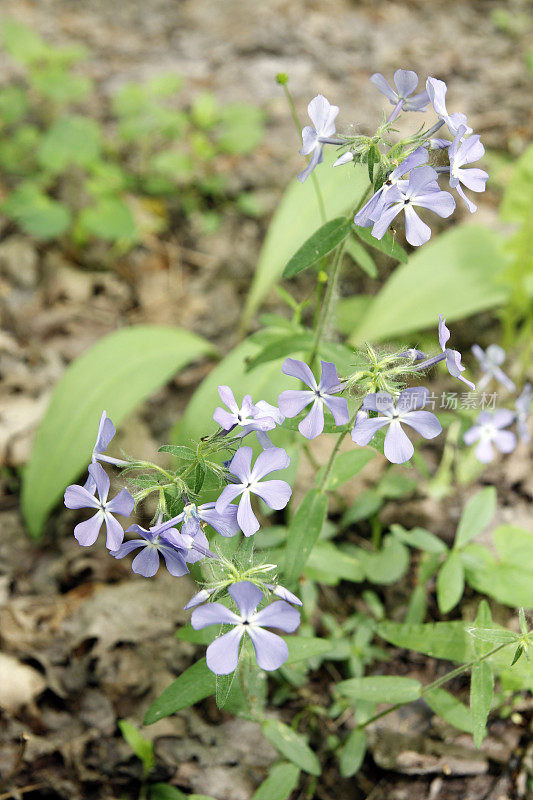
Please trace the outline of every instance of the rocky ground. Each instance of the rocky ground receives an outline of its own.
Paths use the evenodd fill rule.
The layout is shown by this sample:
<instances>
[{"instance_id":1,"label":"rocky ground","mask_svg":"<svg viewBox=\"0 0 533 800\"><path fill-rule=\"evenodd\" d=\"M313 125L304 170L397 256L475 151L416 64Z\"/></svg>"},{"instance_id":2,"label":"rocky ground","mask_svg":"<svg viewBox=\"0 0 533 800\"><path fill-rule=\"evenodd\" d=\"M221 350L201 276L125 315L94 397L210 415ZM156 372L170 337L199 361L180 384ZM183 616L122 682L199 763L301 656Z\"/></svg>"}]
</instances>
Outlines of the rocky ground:
<instances>
[{"instance_id":1,"label":"rocky ground","mask_svg":"<svg viewBox=\"0 0 533 800\"><path fill-rule=\"evenodd\" d=\"M72 517L58 510L40 544L28 541L18 510L19 471L29 456L32 439L53 387L68 362L103 335L123 325L142 321L176 323L205 335L225 351L234 343L243 303L268 219L249 220L230 213L218 233L205 238L183 227L119 260L113 270L101 271L97 253L87 253L85 263L73 262L54 244L43 246L19 234L0 216L0 373L1 550L0 569L0 798L136 798L141 767L117 731L117 718L140 722L149 703L191 660L194 648L172 637L191 587L162 575L149 582L134 578L123 563L108 558L99 548L81 551L71 536ZM368 76L378 70L388 75L400 66L446 79L454 107L464 111L489 148L516 155L532 137L531 86L525 60L532 47L529 3L459 0L402 2L330 0L224 0L130 0L120 4L94 0L3 0L1 11L31 25L54 43L83 41L93 53L86 66L104 99L124 82L175 70L186 78L184 100L202 87L215 91L220 100L255 102L268 113L267 137L257 153L237 165L234 181L262 191L267 209L273 209L287 181L301 167L296 134L274 74L286 71L301 115L309 98L320 90L341 107L342 125L371 131L381 111ZM415 707L400 719L387 718L387 727L375 729L368 763L356 779L341 782L332 763L316 797L430 800L524 798L524 764L533 760L520 726L496 722L481 753ZM252 725L223 716L209 703L145 729L156 742L157 766L154 778L222 800L248 800L277 755ZM122 443L132 441L148 455L153 452L210 365L191 367L161 391L124 426ZM503 513L506 521L524 522L533 492L523 453L518 460L483 475L510 495ZM429 508L424 497L414 497L402 512L388 504L383 517L436 518L443 534L449 526L445 505ZM520 23L515 30L503 30L493 13L504 6ZM8 81L15 69L4 55L0 56L0 82ZM489 194L481 213L491 216L496 197ZM404 737L389 748L391 730L401 730ZM431 680L431 663L422 679Z\"/></svg>"}]
</instances>

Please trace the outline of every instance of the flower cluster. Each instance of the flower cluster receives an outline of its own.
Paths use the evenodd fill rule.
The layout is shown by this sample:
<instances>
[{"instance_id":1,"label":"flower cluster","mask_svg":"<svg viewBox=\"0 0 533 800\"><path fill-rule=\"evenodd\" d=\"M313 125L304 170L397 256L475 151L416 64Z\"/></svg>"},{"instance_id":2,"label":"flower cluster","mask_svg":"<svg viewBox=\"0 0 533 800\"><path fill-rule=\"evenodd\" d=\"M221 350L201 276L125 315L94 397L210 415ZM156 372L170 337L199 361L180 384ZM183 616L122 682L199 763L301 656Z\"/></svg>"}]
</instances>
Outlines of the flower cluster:
<instances>
[{"instance_id":1,"label":"flower cluster","mask_svg":"<svg viewBox=\"0 0 533 800\"><path fill-rule=\"evenodd\" d=\"M299 153L311 156L308 165L297 177L303 182L322 159L325 145L335 145L342 152L332 166L356 162L367 163L374 194L355 215L354 224L363 227L371 227L373 237L382 239L395 217L404 212L406 239L412 246L420 246L431 238L431 230L414 209L425 208L445 218L452 214L456 206L454 196L439 185L439 177L447 177L449 189L454 189L472 214L478 207L465 193L463 187L474 192L483 192L488 178L486 171L469 165L480 160L485 152L479 136L468 126L466 116L459 112L448 114L446 102L447 87L444 81L428 76L424 91L415 93L419 82L416 72L400 69L394 74L394 89L379 72L371 76L371 81L393 106L393 111L374 136L336 136L335 120L340 108L331 105L325 97L318 95L308 104L308 113L313 126L306 126L302 132L303 146ZM392 125L401 112L425 112L430 105L437 116L437 122L428 128L423 127L411 136L394 145L389 141ZM452 138L435 138L434 134L445 126ZM443 166L437 152L445 152L447 163Z\"/></svg>"}]
</instances>

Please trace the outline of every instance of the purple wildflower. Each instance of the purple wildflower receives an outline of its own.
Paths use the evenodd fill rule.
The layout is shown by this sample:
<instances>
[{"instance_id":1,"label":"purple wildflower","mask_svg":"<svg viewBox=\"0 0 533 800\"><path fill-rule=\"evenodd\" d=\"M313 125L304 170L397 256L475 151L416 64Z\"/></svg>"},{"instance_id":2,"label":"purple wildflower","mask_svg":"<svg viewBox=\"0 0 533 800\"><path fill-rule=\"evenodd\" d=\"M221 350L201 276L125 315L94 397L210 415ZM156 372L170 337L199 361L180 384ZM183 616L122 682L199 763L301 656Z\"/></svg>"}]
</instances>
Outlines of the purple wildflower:
<instances>
[{"instance_id":1,"label":"purple wildflower","mask_svg":"<svg viewBox=\"0 0 533 800\"><path fill-rule=\"evenodd\" d=\"M88 466L89 478L85 486L73 485L68 486L64 494L64 502L66 507L70 509L93 508L96 512L90 519L76 525L74 535L81 546L89 546L95 543L102 525L105 521L107 535L106 546L111 551L118 550L125 536L122 527L113 515L118 514L129 518L134 506L134 501L128 490L122 489L113 499L108 500L110 484L109 478L100 463L94 463ZM98 497L94 496L97 491Z\"/></svg>"},{"instance_id":2,"label":"purple wildflower","mask_svg":"<svg viewBox=\"0 0 533 800\"><path fill-rule=\"evenodd\" d=\"M520 440L525 443L529 442L530 438L530 433L528 427L528 420L530 412L532 400L532 387L529 382L525 384L522 392L516 400L515 404L517 429Z\"/></svg>"},{"instance_id":3,"label":"purple wildflower","mask_svg":"<svg viewBox=\"0 0 533 800\"><path fill-rule=\"evenodd\" d=\"M428 403L429 393L428 389L420 387L406 389L402 392L395 407L393 399L390 395L384 392L368 394L363 401L363 409L380 412L385 416L356 420L352 433L352 438L355 443L362 446L367 445L379 429L389 425L384 444L384 454L391 463L403 463L409 460L413 454L414 448L402 427L402 423L411 427L425 438L430 439L434 438L440 434L442 427L435 415L428 411L418 410Z\"/></svg>"},{"instance_id":4,"label":"purple wildflower","mask_svg":"<svg viewBox=\"0 0 533 800\"><path fill-rule=\"evenodd\" d=\"M427 164L428 158L428 151L420 146L414 151L400 164L390 173L387 179L384 183L362 208L358 211L354 218L354 224L363 227L368 227L373 225L379 218L383 209L386 204L386 196L390 189L394 186L408 173L415 168Z\"/></svg>"},{"instance_id":5,"label":"purple wildflower","mask_svg":"<svg viewBox=\"0 0 533 800\"><path fill-rule=\"evenodd\" d=\"M394 75L394 82L396 90L393 89L381 73L376 73L371 76L370 80L389 100L394 107L394 109L387 122L393 121L399 114L402 110L407 111L425 111L429 103L429 97L426 90L412 96L418 85L419 81L417 74L414 71L398 69Z\"/></svg>"},{"instance_id":6,"label":"purple wildflower","mask_svg":"<svg viewBox=\"0 0 533 800\"><path fill-rule=\"evenodd\" d=\"M505 360L505 351L499 345L495 344L489 345L485 352L479 345L475 344L471 348L474 355L478 361L484 374L478 382L478 390L484 390L493 378L504 386L507 390L512 392L516 390L515 384L502 370L500 366Z\"/></svg>"},{"instance_id":7,"label":"purple wildflower","mask_svg":"<svg viewBox=\"0 0 533 800\"><path fill-rule=\"evenodd\" d=\"M218 386L219 395L224 404L228 407L229 411L219 407L216 408L212 418L225 430L228 431L238 425L243 427L246 433L259 430L263 431L272 430L277 426L275 422L272 418L265 416L254 418L254 406L251 395L245 395L240 408L237 403L230 387L225 385Z\"/></svg>"},{"instance_id":8,"label":"purple wildflower","mask_svg":"<svg viewBox=\"0 0 533 800\"><path fill-rule=\"evenodd\" d=\"M285 450L273 447L265 450L258 456L252 470L251 461L253 452L251 447L241 447L236 452L228 468L230 473L238 478L238 482L230 484L224 488L215 505L215 512L222 514L233 500L241 495L237 512L237 520L240 528L246 537L255 533L260 527L258 520L252 510L250 495L255 494L262 498L269 507L276 510L280 510L286 506L291 496L292 491L288 483L282 480L275 480L261 481L263 477L271 472L284 469L290 465L290 459Z\"/></svg>"},{"instance_id":9,"label":"purple wildflower","mask_svg":"<svg viewBox=\"0 0 533 800\"><path fill-rule=\"evenodd\" d=\"M432 77L428 77L426 84L427 93L436 113L443 122L445 122L452 136L456 137L461 127L464 127L463 136L469 136L472 132L472 128L467 125L467 119L465 114L457 112L450 115L447 110L446 103L446 97L447 87L445 82ZM447 141L443 140L446 147Z\"/></svg>"},{"instance_id":10,"label":"purple wildflower","mask_svg":"<svg viewBox=\"0 0 533 800\"><path fill-rule=\"evenodd\" d=\"M271 404L263 400L254 404L252 415L255 420L269 419L274 421L278 426L283 424L285 417L281 412L278 407ZM273 443L265 430L258 429L255 431L257 440L263 449L274 447Z\"/></svg>"},{"instance_id":11,"label":"purple wildflower","mask_svg":"<svg viewBox=\"0 0 533 800\"><path fill-rule=\"evenodd\" d=\"M302 137L303 145L299 152L302 156L312 154L311 158L305 169L298 176L298 180L303 183L316 166L323 161L323 150L324 144L323 139L328 139L334 135L336 130L334 121L339 112L339 107L332 105L323 95L319 94L308 103L308 114L313 125L304 127L302 131Z\"/></svg>"},{"instance_id":12,"label":"purple wildflower","mask_svg":"<svg viewBox=\"0 0 533 800\"><path fill-rule=\"evenodd\" d=\"M412 246L419 246L428 241L431 236L431 230L428 225L421 220L413 208L422 207L433 211L442 217L449 217L455 208L455 202L451 194L440 190L437 181L437 174L435 170L427 165L412 170L406 185L399 183L387 192L386 200L380 216L373 226L372 235L378 239L383 238L389 226L395 217L403 210L405 214L405 221L406 239Z\"/></svg>"},{"instance_id":13,"label":"purple wildflower","mask_svg":"<svg viewBox=\"0 0 533 800\"><path fill-rule=\"evenodd\" d=\"M303 362L289 357L283 364L282 369L283 373L299 379L309 386L311 390L287 390L281 393L278 398L278 405L282 413L287 417L291 418L296 416L312 402L311 412L298 424L298 429L303 436L309 439L314 439L324 430L324 404L333 415L336 425L342 425L347 423L349 419L348 405L345 398L339 398L332 396L341 392L344 387L340 382L335 365L331 362L321 361L321 378L318 384L309 366Z\"/></svg>"},{"instance_id":14,"label":"purple wildflower","mask_svg":"<svg viewBox=\"0 0 533 800\"><path fill-rule=\"evenodd\" d=\"M461 355L458 351L448 348L445 346L450 337L450 332L445 323L446 321L442 314L440 314L438 327L439 337L439 342L442 350L445 356L445 361L448 371L453 377L457 377L473 390L475 389L475 384L463 377L461 373L467 369L461 363Z\"/></svg>"},{"instance_id":15,"label":"purple wildflower","mask_svg":"<svg viewBox=\"0 0 533 800\"><path fill-rule=\"evenodd\" d=\"M211 502L197 506L192 503L185 505L183 512L170 520L174 524L184 523L181 530L182 534L196 537L201 530L200 522L204 521L220 534L225 537L233 537L239 530L239 526L237 522L237 507L230 505L220 514L215 509L215 503Z\"/></svg>"},{"instance_id":16,"label":"purple wildflower","mask_svg":"<svg viewBox=\"0 0 533 800\"><path fill-rule=\"evenodd\" d=\"M256 610L263 597L261 590L251 582L243 581L229 587L229 593L239 609L238 614L217 602L207 604L194 609L191 616L192 627L197 630L215 624L228 624L234 626L232 630L219 637L207 647L206 660L208 668L217 675L224 675L232 673L238 665L240 643L245 633L249 635L254 647L257 663L260 668L267 671L277 670L287 659L289 654L286 642L279 636L265 629L265 627L273 627L288 632L294 632L300 623L300 613L284 600L275 601L259 611Z\"/></svg>"},{"instance_id":17,"label":"purple wildflower","mask_svg":"<svg viewBox=\"0 0 533 800\"><path fill-rule=\"evenodd\" d=\"M494 451L493 446L502 453L506 454L511 452L515 449L517 442L515 434L511 431L503 430L513 422L515 415L509 409L502 409L494 412L482 411L477 418L476 424L465 432L463 439L468 446L478 442L475 451L476 458L482 463L490 463L494 458Z\"/></svg>"},{"instance_id":18,"label":"purple wildflower","mask_svg":"<svg viewBox=\"0 0 533 800\"><path fill-rule=\"evenodd\" d=\"M475 192L484 192L486 183L489 177L487 172L478 168L463 168L468 164L478 161L485 154L485 149L478 135L471 136L462 141L465 129L462 125L449 148L450 174L449 182L451 187L456 189L465 202L469 211L473 213L477 210L477 206L465 194L462 188L461 183L467 188Z\"/></svg>"},{"instance_id":19,"label":"purple wildflower","mask_svg":"<svg viewBox=\"0 0 533 800\"><path fill-rule=\"evenodd\" d=\"M202 589L193 596L184 607L184 610L188 610L197 606L203 603L209 599L216 589L214 588L209 589L205 588Z\"/></svg>"}]
</instances>

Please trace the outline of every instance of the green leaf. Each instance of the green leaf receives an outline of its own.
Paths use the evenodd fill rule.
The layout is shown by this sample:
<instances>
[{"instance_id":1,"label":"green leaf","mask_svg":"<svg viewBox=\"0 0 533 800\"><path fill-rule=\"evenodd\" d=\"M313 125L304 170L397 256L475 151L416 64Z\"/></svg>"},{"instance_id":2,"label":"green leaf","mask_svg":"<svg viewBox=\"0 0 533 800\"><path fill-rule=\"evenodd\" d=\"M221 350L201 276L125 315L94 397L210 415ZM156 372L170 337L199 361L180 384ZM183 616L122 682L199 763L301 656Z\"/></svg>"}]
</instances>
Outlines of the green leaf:
<instances>
[{"instance_id":1,"label":"green leaf","mask_svg":"<svg viewBox=\"0 0 533 800\"><path fill-rule=\"evenodd\" d=\"M359 771L365 755L367 747L367 739L363 730L355 728L349 735L340 753L340 772L343 777L347 778L353 776Z\"/></svg>"},{"instance_id":2,"label":"green leaf","mask_svg":"<svg viewBox=\"0 0 533 800\"><path fill-rule=\"evenodd\" d=\"M296 765L288 763L278 763L271 768L269 775L253 795L252 800L288 800L291 794L297 785L300 773L300 769Z\"/></svg>"},{"instance_id":3,"label":"green leaf","mask_svg":"<svg viewBox=\"0 0 533 800\"><path fill-rule=\"evenodd\" d=\"M249 291L243 317L243 326L247 326L254 313L274 283L280 278L284 268L293 254L309 237L309 232L317 229L322 222L312 180L301 183L295 178L289 185L277 208L270 225L258 261L253 281ZM346 213L355 206L367 186L367 178L363 169L359 167L346 170L332 169L331 165L336 153L326 156L324 162L314 173L319 183L326 210L327 219L332 219Z\"/></svg>"},{"instance_id":4,"label":"green leaf","mask_svg":"<svg viewBox=\"0 0 533 800\"><path fill-rule=\"evenodd\" d=\"M519 635L511 631L501 628L491 628L473 627L469 629L470 635L475 639L496 645L501 644L509 644L519 640Z\"/></svg>"},{"instance_id":5,"label":"green leaf","mask_svg":"<svg viewBox=\"0 0 533 800\"><path fill-rule=\"evenodd\" d=\"M290 524L285 552L284 573L286 583L293 584L300 576L320 533L326 517L328 502L327 496L315 488L307 492Z\"/></svg>"},{"instance_id":6,"label":"green leaf","mask_svg":"<svg viewBox=\"0 0 533 800\"><path fill-rule=\"evenodd\" d=\"M357 237L368 245L384 253L390 257L402 263L407 263L408 257L407 253L388 231L381 240L376 239L371 233L370 229L354 226L353 229L354 233Z\"/></svg>"},{"instance_id":7,"label":"green leaf","mask_svg":"<svg viewBox=\"0 0 533 800\"><path fill-rule=\"evenodd\" d=\"M139 232L132 211L126 202L117 197L103 197L93 205L83 209L78 216L78 225L88 234L100 239L115 242L119 241L132 242L138 240Z\"/></svg>"},{"instance_id":8,"label":"green leaf","mask_svg":"<svg viewBox=\"0 0 533 800\"><path fill-rule=\"evenodd\" d=\"M158 450L158 452L166 452L170 454L179 460L187 462L195 461L196 457L196 452L191 448L185 446L175 445L162 445Z\"/></svg>"},{"instance_id":9,"label":"green leaf","mask_svg":"<svg viewBox=\"0 0 533 800\"><path fill-rule=\"evenodd\" d=\"M49 51L49 47L43 39L30 27L18 22L13 19L6 18L2 22L2 42L4 47L11 57L24 64L29 64L47 56Z\"/></svg>"},{"instance_id":10,"label":"green leaf","mask_svg":"<svg viewBox=\"0 0 533 800\"><path fill-rule=\"evenodd\" d=\"M118 726L124 739L131 748L135 754L143 764L144 774L147 775L155 765L154 746L152 742L144 738L134 724L126 720L118 720Z\"/></svg>"},{"instance_id":11,"label":"green leaf","mask_svg":"<svg viewBox=\"0 0 533 800\"><path fill-rule=\"evenodd\" d=\"M150 786L149 800L191 800L191 795L187 796L175 787L161 783L157 783Z\"/></svg>"},{"instance_id":12,"label":"green leaf","mask_svg":"<svg viewBox=\"0 0 533 800\"><path fill-rule=\"evenodd\" d=\"M472 723L471 710L458 700L449 692L441 688L437 688L423 693L423 699L434 712L450 724L459 729L468 733L473 733Z\"/></svg>"},{"instance_id":13,"label":"green leaf","mask_svg":"<svg viewBox=\"0 0 533 800\"><path fill-rule=\"evenodd\" d=\"M484 661L473 666L471 674L471 687L470 698L474 743L476 747L480 747L486 732L486 724L492 701L493 693L493 678L492 671L488 663Z\"/></svg>"},{"instance_id":14,"label":"green leaf","mask_svg":"<svg viewBox=\"0 0 533 800\"><path fill-rule=\"evenodd\" d=\"M314 637L296 636L284 637L289 649L289 655L288 659L285 663L288 665L318 657L323 655L331 650L331 642L325 639Z\"/></svg>"},{"instance_id":15,"label":"green leaf","mask_svg":"<svg viewBox=\"0 0 533 800\"><path fill-rule=\"evenodd\" d=\"M454 227L410 256L408 263L397 268L370 305L350 338L351 344L387 339L427 328L436 328L439 313L445 312L448 322L500 305L507 299L507 289L498 283L498 278L505 265L500 249L501 237L493 230L469 224Z\"/></svg>"},{"instance_id":16,"label":"green leaf","mask_svg":"<svg viewBox=\"0 0 533 800\"><path fill-rule=\"evenodd\" d=\"M424 551L437 554L441 554L447 552L446 545L439 538L429 531L419 527L414 528L408 531L402 526L394 523L391 527L391 531L400 541L409 546L417 548Z\"/></svg>"},{"instance_id":17,"label":"green leaf","mask_svg":"<svg viewBox=\"0 0 533 800\"><path fill-rule=\"evenodd\" d=\"M460 554L456 552L452 551L439 572L437 579L437 597L439 609L441 613L445 614L452 610L460 600L464 592L465 574Z\"/></svg>"},{"instance_id":18,"label":"green leaf","mask_svg":"<svg viewBox=\"0 0 533 800\"><path fill-rule=\"evenodd\" d=\"M351 229L351 218L339 217L325 223L310 237L301 246L288 262L282 274L282 278L289 279L300 273L325 256L340 244L348 235Z\"/></svg>"},{"instance_id":19,"label":"green leaf","mask_svg":"<svg viewBox=\"0 0 533 800\"><path fill-rule=\"evenodd\" d=\"M196 630L188 623L187 625L177 630L175 635L178 639L195 644L209 645L217 635L217 630L214 626L210 626L204 629Z\"/></svg>"},{"instance_id":20,"label":"green leaf","mask_svg":"<svg viewBox=\"0 0 533 800\"><path fill-rule=\"evenodd\" d=\"M184 671L173 683L168 686L149 708L144 719L144 724L149 725L192 705L209 696L214 694L216 689L216 676L207 668L205 657Z\"/></svg>"},{"instance_id":21,"label":"green leaf","mask_svg":"<svg viewBox=\"0 0 533 800\"><path fill-rule=\"evenodd\" d=\"M469 545L462 551L467 583L477 591L511 607L533 608L533 538L529 532L510 525L499 526L494 535L494 542L497 553L497 559L485 548L480 548L475 544Z\"/></svg>"},{"instance_id":22,"label":"green leaf","mask_svg":"<svg viewBox=\"0 0 533 800\"><path fill-rule=\"evenodd\" d=\"M358 521L369 518L378 512L383 503L382 497L374 490L369 489L361 493L343 515L342 520L342 526L346 527L351 524Z\"/></svg>"},{"instance_id":23,"label":"green leaf","mask_svg":"<svg viewBox=\"0 0 533 800\"><path fill-rule=\"evenodd\" d=\"M313 548L306 567L306 575L310 576L321 582L331 585L335 585L341 580L347 580L353 582L360 582L364 581L365 573L361 561L350 553L345 552L333 543L319 541Z\"/></svg>"},{"instance_id":24,"label":"green leaf","mask_svg":"<svg viewBox=\"0 0 533 800\"><path fill-rule=\"evenodd\" d=\"M219 148L224 152L244 155L254 150L261 142L264 136L264 113L260 108L247 104L236 104L226 104L221 111L221 122L217 132L217 140Z\"/></svg>"},{"instance_id":25,"label":"green leaf","mask_svg":"<svg viewBox=\"0 0 533 800\"><path fill-rule=\"evenodd\" d=\"M341 694L352 700L364 700L374 703L386 703L393 704L410 702L417 699L421 696L422 686L419 681L407 677L389 676L371 676L367 677L348 679L337 684L337 688Z\"/></svg>"},{"instance_id":26,"label":"green leaf","mask_svg":"<svg viewBox=\"0 0 533 800\"><path fill-rule=\"evenodd\" d=\"M386 535L383 540L383 546L379 551L370 552L361 548L350 548L350 552L360 563L368 579L373 583L388 585L396 582L408 569L410 558L408 549L392 535Z\"/></svg>"},{"instance_id":27,"label":"green leaf","mask_svg":"<svg viewBox=\"0 0 533 800\"><path fill-rule=\"evenodd\" d=\"M260 365L274 360L278 360L282 357L300 353L311 348L313 340L313 334L308 332L298 334L294 333L287 335L281 336L270 342L255 356L248 361L246 366L249 371Z\"/></svg>"},{"instance_id":28,"label":"green leaf","mask_svg":"<svg viewBox=\"0 0 533 800\"><path fill-rule=\"evenodd\" d=\"M61 203L49 197L32 184L20 184L7 198L2 204L2 211L9 217L13 218L27 234L43 239L53 239L59 237L69 228L71 221L70 210Z\"/></svg>"},{"instance_id":29,"label":"green leaf","mask_svg":"<svg viewBox=\"0 0 533 800\"><path fill-rule=\"evenodd\" d=\"M425 654L434 658L444 659L460 663L466 663L474 657L474 647L473 642L466 630L464 622L460 621L444 622L420 624L404 624L392 622L383 622L378 624L376 631L378 635L395 646L404 648Z\"/></svg>"},{"instance_id":30,"label":"green leaf","mask_svg":"<svg viewBox=\"0 0 533 800\"><path fill-rule=\"evenodd\" d=\"M321 771L320 763L316 756L306 743L305 738L283 723L275 719L268 719L263 722L261 727L264 736L278 751L283 756L303 770L313 775L319 775Z\"/></svg>"},{"instance_id":31,"label":"green leaf","mask_svg":"<svg viewBox=\"0 0 533 800\"><path fill-rule=\"evenodd\" d=\"M96 162L100 154L100 142L101 134L97 123L92 118L73 115L69 115L56 120L44 136L38 149L37 155L39 162L43 168L52 173L59 173L72 164L87 168Z\"/></svg>"},{"instance_id":32,"label":"green leaf","mask_svg":"<svg viewBox=\"0 0 533 800\"><path fill-rule=\"evenodd\" d=\"M24 475L22 498L22 509L31 534L39 536L48 513L55 504L69 482L76 478L89 462L102 410L106 410L117 425L136 407L184 366L212 351L211 345L197 335L178 328L145 325L122 329L103 338L72 362L56 385L44 418L39 428L30 460Z\"/></svg>"},{"instance_id":33,"label":"green leaf","mask_svg":"<svg viewBox=\"0 0 533 800\"><path fill-rule=\"evenodd\" d=\"M325 490L331 491L335 490L349 480L356 476L374 457L376 453L370 450L362 449L358 449L349 452L341 453L337 458L329 475L325 486ZM317 480L320 480L326 468L322 467L317 476Z\"/></svg>"},{"instance_id":34,"label":"green leaf","mask_svg":"<svg viewBox=\"0 0 533 800\"><path fill-rule=\"evenodd\" d=\"M351 237L347 241L345 246L346 252L354 262L358 266L371 278L377 278L378 272L375 262L366 249L355 238Z\"/></svg>"},{"instance_id":35,"label":"green leaf","mask_svg":"<svg viewBox=\"0 0 533 800\"><path fill-rule=\"evenodd\" d=\"M523 220L529 220L529 216L533 199L533 145L530 145L515 163L511 177L505 189L499 211L502 221L515 223Z\"/></svg>"},{"instance_id":36,"label":"green leaf","mask_svg":"<svg viewBox=\"0 0 533 800\"><path fill-rule=\"evenodd\" d=\"M476 493L466 504L461 516L457 530L454 543L454 548L459 548L463 547L480 533L490 522L494 515L496 510L497 496L494 486L489 486Z\"/></svg>"}]
</instances>

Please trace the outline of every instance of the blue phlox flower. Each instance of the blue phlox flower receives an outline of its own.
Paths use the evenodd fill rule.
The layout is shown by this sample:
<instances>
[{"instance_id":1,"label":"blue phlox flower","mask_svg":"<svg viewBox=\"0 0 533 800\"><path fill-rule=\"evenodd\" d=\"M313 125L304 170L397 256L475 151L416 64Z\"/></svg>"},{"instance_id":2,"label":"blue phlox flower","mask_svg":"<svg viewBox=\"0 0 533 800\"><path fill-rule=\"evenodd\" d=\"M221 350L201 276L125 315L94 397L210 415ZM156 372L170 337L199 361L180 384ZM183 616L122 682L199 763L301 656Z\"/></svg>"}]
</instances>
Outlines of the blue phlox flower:
<instances>
[{"instance_id":1,"label":"blue phlox flower","mask_svg":"<svg viewBox=\"0 0 533 800\"><path fill-rule=\"evenodd\" d=\"M298 174L298 180L303 183L318 164L322 163L324 143L322 139L330 139L336 133L335 119L339 112L339 107L332 105L323 95L319 94L308 103L308 114L313 124L302 129L302 147L299 151L301 155L311 155L311 159L304 170Z\"/></svg>"},{"instance_id":2,"label":"blue phlox flower","mask_svg":"<svg viewBox=\"0 0 533 800\"><path fill-rule=\"evenodd\" d=\"M309 414L299 423L298 428L301 434L309 439L315 438L324 430L324 404L333 415L336 425L342 425L347 423L349 419L348 405L345 398L334 397L344 389L344 385L340 382L335 365L331 362L321 361L321 377L318 384L308 364L288 357L283 364L282 371L286 374L299 379L310 387L309 390L287 390L281 393L278 398L278 405L282 413L287 417L292 418L298 415L303 409L312 404Z\"/></svg>"},{"instance_id":3,"label":"blue phlox flower","mask_svg":"<svg viewBox=\"0 0 533 800\"><path fill-rule=\"evenodd\" d=\"M451 187L455 189L463 199L468 209L472 213L477 210L477 205L466 196L462 188L461 184L472 191L477 192L484 192L489 175L486 171L478 168L465 168L465 166L479 160L486 152L478 134L463 140L465 130L464 126L460 126L458 133L448 150L450 166L450 175L449 182Z\"/></svg>"},{"instance_id":4,"label":"blue phlox flower","mask_svg":"<svg viewBox=\"0 0 533 800\"><path fill-rule=\"evenodd\" d=\"M481 391L487 387L492 379L494 379L504 386L509 391L513 393L516 389L515 383L502 371L501 366L505 360L506 355L504 350L498 344L490 344L485 351L479 345L474 344L471 349L479 363L483 374L478 383L478 389Z\"/></svg>"},{"instance_id":5,"label":"blue phlox flower","mask_svg":"<svg viewBox=\"0 0 533 800\"><path fill-rule=\"evenodd\" d=\"M371 76L370 81L388 98L394 109L388 120L390 122L394 120L402 110L417 112L425 111L429 103L429 97L426 89L415 95L414 94L419 82L418 76L414 71L399 69L394 73L394 82L396 89L393 89L381 73L376 73Z\"/></svg>"},{"instance_id":6,"label":"blue phlox flower","mask_svg":"<svg viewBox=\"0 0 533 800\"><path fill-rule=\"evenodd\" d=\"M468 445L472 445L477 442L475 453L477 460L483 463L490 463L495 458L494 448L506 455L515 449L517 442L516 436L513 432L505 430L515 419L514 413L508 409L501 409L493 412L483 411L477 417L476 424L464 433L463 440Z\"/></svg>"}]
</instances>

